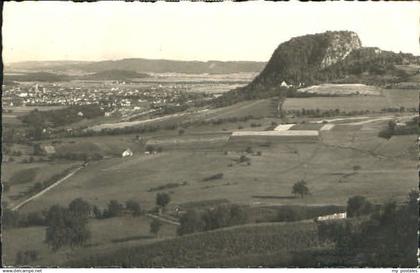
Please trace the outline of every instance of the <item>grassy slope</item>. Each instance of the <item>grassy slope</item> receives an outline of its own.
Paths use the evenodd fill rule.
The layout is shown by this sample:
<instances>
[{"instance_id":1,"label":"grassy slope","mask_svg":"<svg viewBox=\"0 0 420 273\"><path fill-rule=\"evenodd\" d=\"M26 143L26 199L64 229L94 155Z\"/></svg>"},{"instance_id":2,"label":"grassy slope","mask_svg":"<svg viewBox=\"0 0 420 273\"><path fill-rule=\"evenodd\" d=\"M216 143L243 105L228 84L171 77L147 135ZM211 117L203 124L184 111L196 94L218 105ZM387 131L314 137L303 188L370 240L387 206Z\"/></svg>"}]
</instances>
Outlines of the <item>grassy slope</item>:
<instances>
[{"instance_id":1,"label":"grassy slope","mask_svg":"<svg viewBox=\"0 0 420 273\"><path fill-rule=\"evenodd\" d=\"M57 203L66 204L75 198L80 197L100 206L104 206L111 199L124 201L132 198L139 201L147 207L153 207L155 192L147 192L150 188L169 183L181 183L186 180L189 184L172 190L172 205L191 201L208 200L216 198L225 198L233 202L252 204L259 202L271 204L344 204L351 195L363 195L378 201L382 201L391 198L405 198L407 192L416 185L416 175L413 171L416 166L416 158L408 158L389 152L382 154L380 147L386 147L390 145L387 140L377 137L378 124L367 124L357 130L349 126L348 130L331 131L323 133L323 143L284 143L274 144L270 147L260 147L251 143L244 145L232 143L210 151L194 150L169 150L157 155L147 156L143 154L136 154L130 158L114 158L97 162L91 162L89 166L52 191L44 198L37 199L22 210L27 211L43 209ZM280 198L289 196L293 184L300 179L306 179L312 194L303 200ZM235 162L248 145L255 151L262 151L261 156L247 154L251 159L251 166ZM223 179L207 182L201 179L217 173L224 173ZM398 145L415 148L415 143L408 138L402 138ZM264 199L253 198L254 195L278 196L278 198ZM353 172L354 165L362 166L360 171ZM226 156L224 150L229 152Z\"/></svg>"},{"instance_id":2,"label":"grassy slope","mask_svg":"<svg viewBox=\"0 0 420 273\"><path fill-rule=\"evenodd\" d=\"M80 165L80 163L72 161L73 162L60 162L52 163L48 162L38 163L28 163L24 164L14 163L2 163L2 169L1 176L2 180L10 183L11 188L7 193L3 193L4 200L11 204L18 203L22 198L12 200L11 197L18 195L19 193L24 192L38 182L42 182L47 180L53 176L61 173L65 170L72 167ZM11 179L17 173L27 169L31 169L34 168L36 172L36 174L33 180L27 183L22 184L18 184L14 183Z\"/></svg>"},{"instance_id":3,"label":"grassy slope","mask_svg":"<svg viewBox=\"0 0 420 273\"><path fill-rule=\"evenodd\" d=\"M71 266L80 266L84 267L97 266L151 267L185 267L208 266L215 267L222 266L226 261L237 258L245 257L248 255L266 255L282 251L287 252L296 251L319 246L316 224L310 221L306 222L249 225L229 228L207 232L194 234L137 247L116 251L104 256L98 255L92 256L86 259L76 260L68 264ZM242 261L246 267L246 261L242 260Z\"/></svg>"},{"instance_id":4,"label":"grassy slope","mask_svg":"<svg viewBox=\"0 0 420 273\"><path fill-rule=\"evenodd\" d=\"M51 266L55 266L63 263L71 259L102 253L107 253L122 247L126 247L133 244L138 245L154 241L153 235L149 232L151 219L145 217L120 217L102 220L90 220L89 225L92 235L87 247L72 250L69 248L63 248L56 252L52 252L44 242L45 236L45 227L35 227L21 228L9 230L3 230L2 237L3 242L2 247L2 256L4 265L13 265L18 251L35 250L39 251L39 260L36 261L36 265ZM163 223L159 236L162 239L175 236L175 226Z\"/></svg>"},{"instance_id":5,"label":"grassy slope","mask_svg":"<svg viewBox=\"0 0 420 273\"><path fill-rule=\"evenodd\" d=\"M398 107L403 106L407 108L414 107L418 107L418 102L419 90L398 90L384 89L382 92L383 96L361 96L339 97L324 97L302 98L289 98L285 100L284 107L285 110L299 110L303 108L308 109L315 109L317 108L321 110L338 109L342 111L364 110L377 111L387 107Z\"/></svg>"}]
</instances>

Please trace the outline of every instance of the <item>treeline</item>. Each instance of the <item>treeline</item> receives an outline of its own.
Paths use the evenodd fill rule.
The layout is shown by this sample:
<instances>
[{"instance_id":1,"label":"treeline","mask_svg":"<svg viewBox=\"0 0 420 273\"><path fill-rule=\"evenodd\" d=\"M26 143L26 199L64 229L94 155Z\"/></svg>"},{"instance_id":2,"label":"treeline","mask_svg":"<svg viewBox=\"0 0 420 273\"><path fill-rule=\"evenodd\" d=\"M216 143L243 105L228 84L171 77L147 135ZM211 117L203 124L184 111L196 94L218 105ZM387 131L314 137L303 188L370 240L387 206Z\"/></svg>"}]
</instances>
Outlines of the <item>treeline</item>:
<instances>
[{"instance_id":1,"label":"treeline","mask_svg":"<svg viewBox=\"0 0 420 273\"><path fill-rule=\"evenodd\" d=\"M248 216L246 210L242 207L238 205L228 204L230 205L223 204L225 205L220 205L214 208L201 211L193 209L187 211L180 219L180 225L177 231L178 235L183 235L198 232L207 231L230 226L245 224L248 220Z\"/></svg>"},{"instance_id":2,"label":"treeline","mask_svg":"<svg viewBox=\"0 0 420 273\"><path fill-rule=\"evenodd\" d=\"M47 132L47 128L52 127L56 127L68 125L72 123L77 122L83 119L90 119L98 117L103 116L104 112L98 105L77 105L73 106L70 106L66 108L54 110L42 111L35 109L20 118L21 120L27 127L24 131L25 133L24 137L27 140L39 140L43 139L48 138L49 132Z\"/></svg>"},{"instance_id":3,"label":"treeline","mask_svg":"<svg viewBox=\"0 0 420 273\"><path fill-rule=\"evenodd\" d=\"M233 117L212 119L208 120L188 121L182 122L178 124L169 124L164 126L158 125L131 126L127 127L117 128L106 128L98 131L90 130L85 128L75 129L69 132L66 130L56 130L54 133L54 137L86 137L108 135L135 134L140 134L151 133L156 132L162 130L175 130L179 128L185 128L180 130L179 134L183 134L185 132L183 130L192 126L219 125L226 123L245 122L252 119L261 119L252 115L248 115L241 117Z\"/></svg>"},{"instance_id":4,"label":"treeline","mask_svg":"<svg viewBox=\"0 0 420 273\"><path fill-rule=\"evenodd\" d=\"M55 127L67 125L84 119L91 119L105 115L104 114L104 110L98 105L75 105L60 109L44 111L39 111L38 109L34 109L26 115L21 118L22 122L30 126L38 127L48 125Z\"/></svg>"}]
</instances>

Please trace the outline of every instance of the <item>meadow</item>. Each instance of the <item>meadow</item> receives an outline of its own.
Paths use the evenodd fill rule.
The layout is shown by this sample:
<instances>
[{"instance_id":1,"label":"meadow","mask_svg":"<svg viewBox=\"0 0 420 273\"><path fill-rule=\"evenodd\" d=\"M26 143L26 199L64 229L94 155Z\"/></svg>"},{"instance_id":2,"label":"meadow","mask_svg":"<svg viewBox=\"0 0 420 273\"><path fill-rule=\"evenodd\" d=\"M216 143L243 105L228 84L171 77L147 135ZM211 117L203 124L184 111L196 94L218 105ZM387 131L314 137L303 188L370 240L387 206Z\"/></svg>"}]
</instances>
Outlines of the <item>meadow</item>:
<instances>
[{"instance_id":1,"label":"meadow","mask_svg":"<svg viewBox=\"0 0 420 273\"><path fill-rule=\"evenodd\" d=\"M3 263L7 265L14 264L17 252L27 250L36 250L39 254L39 258L34 265L47 267L56 266L64 263L69 260L85 256L108 253L117 249L131 245L137 245L153 242L157 240L174 237L176 233L176 226L163 223L159 235L159 239L150 233L150 225L151 219L145 216L135 217L126 216L100 220L93 219L89 221L89 226L92 236L85 247L79 248L75 251L68 247L63 248L56 252L52 251L44 241L45 237L45 227L38 226L22 228L17 228L3 232L2 236L3 248Z\"/></svg>"},{"instance_id":2,"label":"meadow","mask_svg":"<svg viewBox=\"0 0 420 273\"><path fill-rule=\"evenodd\" d=\"M377 96L354 96L332 97L322 97L300 98L287 98L283 106L284 106L284 110L301 110L302 108L311 109L315 109L317 108L321 110L337 109L348 112L353 111L363 111L368 110L372 112L379 112L384 108L393 107L398 108L402 106L406 108L418 108L419 90L384 89L380 90L381 95Z\"/></svg>"},{"instance_id":3,"label":"meadow","mask_svg":"<svg viewBox=\"0 0 420 273\"><path fill-rule=\"evenodd\" d=\"M31 211L43 209L57 203L65 205L75 198L80 197L102 207L111 199L123 200L134 199L150 209L154 206L155 193L147 190L162 184L188 182L186 186L170 190L171 198L171 208L181 203L219 198L227 199L235 203L254 205L304 204L309 205L330 204L343 205L351 195L363 195L379 202L394 198L400 201L416 184L416 158L410 150L416 148L415 137L403 136L393 137L390 142L377 136L378 130L386 125L386 120L361 126L346 126L342 129L328 131L321 133L321 141L317 143L271 143L269 147L251 139L243 143L232 141L221 143L213 148L200 149L201 144L194 141L185 148L179 149L169 142L163 152L151 156L137 151L133 157L125 158L115 157L91 163L59 187L50 191L47 198L38 199L24 207L22 211ZM300 179L307 181L312 194L302 199L281 199L282 196L290 196L292 185ZM208 177L217 173L223 173L223 179L210 182L202 182L203 178ZM250 159L250 165L237 162L242 154ZM279 199L259 199L252 196L279 196ZM394 143L407 148L396 151L392 148ZM360 165L360 170L352 171L355 165ZM249 147L253 149L251 153L245 151Z\"/></svg>"},{"instance_id":4,"label":"meadow","mask_svg":"<svg viewBox=\"0 0 420 273\"><path fill-rule=\"evenodd\" d=\"M331 130L321 131L318 142L267 141L261 142L257 135L244 141L236 141L228 136L234 131L264 131L286 121L273 114L275 101L270 99L242 102L238 104L216 109L201 109L151 123L162 126L160 130L147 133L55 139L40 142L54 145L58 154L78 153L101 154L103 159L90 161L86 167L52 190L21 208L18 212L27 213L45 210L56 204L65 206L78 197L103 209L111 199L123 202L130 200L138 201L145 210L154 209L157 192L169 192L171 200L166 213L174 216L176 207L208 207L221 202L240 204L256 210L269 207L290 206L333 206L344 207L351 196L362 195L374 203L381 203L389 200L404 201L409 191L418 187L416 135L394 136L389 139L379 138L377 133L389 124L380 110L389 107L417 108L419 91L382 89L382 96L365 96L290 98L284 103L285 110L318 109L330 110L338 108L342 111L368 110L372 112L356 119L330 121L334 126ZM87 247L73 250L67 248L54 253L43 243L45 227L16 228L3 231L5 264L12 264L18 250L37 250L40 254L39 265L63 264L70 265L115 265L138 266L221 266L230 265L257 266L265 256L267 264L288 265L295 257L293 251L323 247L316 241L316 225L311 222L298 222L291 224L267 224L249 225L175 238L175 226L164 224L158 238L152 238L149 231L151 220L144 216L135 218L123 217L100 220L90 219L89 224L93 236ZM51 162L38 162L26 163L10 162L2 164L2 181L12 182L10 191L3 196L10 202L12 197L37 182L46 179L73 165L80 165L82 161L56 160ZM321 118L293 118L296 123L290 130L319 130L323 124ZM35 169L35 177L31 182L14 185L10 178L25 169ZM301 180L306 181L311 194L302 198L294 196L291 191L294 184ZM145 154L146 144L161 147L162 151L155 154ZM186 122L194 125L167 129L163 126ZM121 153L129 147L134 153L132 157L121 158ZM391 117L400 118L408 113L385 113ZM25 153L30 153L30 147L17 147ZM183 186L170 188L161 187L172 183ZM330 118L346 118L339 115ZM219 179L206 179L215 176ZM253 246L248 243L251 237ZM243 120L237 118L249 117Z\"/></svg>"}]
</instances>

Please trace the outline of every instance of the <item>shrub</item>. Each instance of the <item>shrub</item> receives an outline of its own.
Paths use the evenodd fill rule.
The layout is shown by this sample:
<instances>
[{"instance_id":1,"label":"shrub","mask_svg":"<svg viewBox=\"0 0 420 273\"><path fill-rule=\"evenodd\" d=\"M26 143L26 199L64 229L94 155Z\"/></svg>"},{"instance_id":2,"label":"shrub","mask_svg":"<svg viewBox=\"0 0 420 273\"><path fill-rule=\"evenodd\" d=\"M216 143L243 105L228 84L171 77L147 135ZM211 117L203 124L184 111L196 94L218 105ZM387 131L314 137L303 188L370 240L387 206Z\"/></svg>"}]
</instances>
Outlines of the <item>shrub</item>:
<instances>
[{"instance_id":1,"label":"shrub","mask_svg":"<svg viewBox=\"0 0 420 273\"><path fill-rule=\"evenodd\" d=\"M364 197L360 196L355 196L350 198L349 197L347 204L347 217L355 217L368 214L371 213L373 207L371 203Z\"/></svg>"},{"instance_id":2,"label":"shrub","mask_svg":"<svg viewBox=\"0 0 420 273\"><path fill-rule=\"evenodd\" d=\"M155 219L151 222L150 227L150 232L154 234L156 236L158 236L159 230L160 232L161 225L162 225L160 221L156 219Z\"/></svg>"},{"instance_id":3,"label":"shrub","mask_svg":"<svg viewBox=\"0 0 420 273\"><path fill-rule=\"evenodd\" d=\"M169 204L170 200L170 195L167 193L158 193L156 196L156 205L163 209Z\"/></svg>"},{"instance_id":4,"label":"shrub","mask_svg":"<svg viewBox=\"0 0 420 273\"><path fill-rule=\"evenodd\" d=\"M240 164L241 163L250 161L250 158L246 157L248 156L242 155L241 155L239 159Z\"/></svg>"},{"instance_id":5,"label":"shrub","mask_svg":"<svg viewBox=\"0 0 420 273\"><path fill-rule=\"evenodd\" d=\"M208 181L222 179L224 175L223 173L218 173L213 175L212 175L203 179L202 181L206 182Z\"/></svg>"},{"instance_id":6,"label":"shrub","mask_svg":"<svg viewBox=\"0 0 420 273\"><path fill-rule=\"evenodd\" d=\"M104 211L103 215L105 218L109 218L114 217L121 216L123 212L124 208L123 204L122 204L116 200L112 200L108 203L108 207L107 210Z\"/></svg>"},{"instance_id":7,"label":"shrub","mask_svg":"<svg viewBox=\"0 0 420 273\"><path fill-rule=\"evenodd\" d=\"M142 212L143 212L139 203L135 201L131 200L127 201L126 202L126 209L130 211L131 211L134 216L138 216L142 214Z\"/></svg>"}]
</instances>

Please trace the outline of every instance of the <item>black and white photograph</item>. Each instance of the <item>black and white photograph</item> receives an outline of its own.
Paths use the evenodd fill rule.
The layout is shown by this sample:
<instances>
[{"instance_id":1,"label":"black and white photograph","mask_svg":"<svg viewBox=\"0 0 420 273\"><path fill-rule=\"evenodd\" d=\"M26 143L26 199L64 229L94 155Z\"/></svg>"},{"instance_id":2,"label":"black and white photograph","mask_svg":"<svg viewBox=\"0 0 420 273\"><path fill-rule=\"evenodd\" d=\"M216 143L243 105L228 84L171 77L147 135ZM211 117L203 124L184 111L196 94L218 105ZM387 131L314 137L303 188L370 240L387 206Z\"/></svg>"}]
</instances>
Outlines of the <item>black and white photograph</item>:
<instances>
[{"instance_id":1,"label":"black and white photograph","mask_svg":"<svg viewBox=\"0 0 420 273\"><path fill-rule=\"evenodd\" d=\"M115 268L232 268L417 268L419 259L419 190L420 2L376 2L328 1L322 2L274 1L168 2L107 1L85 2L61 1L2 2L2 65L1 258L3 270L29 268Z\"/></svg>"}]
</instances>

